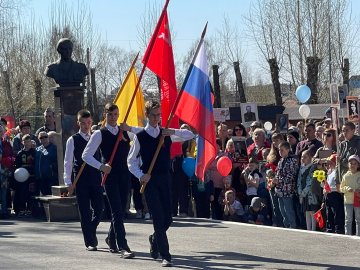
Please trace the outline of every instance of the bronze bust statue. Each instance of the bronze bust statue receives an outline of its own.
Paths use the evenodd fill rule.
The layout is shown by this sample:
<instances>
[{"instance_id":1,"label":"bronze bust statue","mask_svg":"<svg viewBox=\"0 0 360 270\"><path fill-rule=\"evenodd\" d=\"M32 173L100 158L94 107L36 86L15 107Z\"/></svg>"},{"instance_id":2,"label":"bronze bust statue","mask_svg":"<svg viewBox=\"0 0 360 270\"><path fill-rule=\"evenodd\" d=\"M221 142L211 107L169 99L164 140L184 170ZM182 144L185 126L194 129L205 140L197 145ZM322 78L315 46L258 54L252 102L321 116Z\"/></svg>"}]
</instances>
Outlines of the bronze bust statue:
<instances>
[{"instance_id":1,"label":"bronze bust statue","mask_svg":"<svg viewBox=\"0 0 360 270\"><path fill-rule=\"evenodd\" d=\"M44 72L46 76L54 79L57 84L61 87L65 87L80 86L81 83L83 83L85 77L89 74L88 70L85 65L85 64L74 61L71 57L73 50L73 44L71 40L67 38L63 38L58 41L56 48L61 57L55 62L47 66Z\"/></svg>"}]
</instances>

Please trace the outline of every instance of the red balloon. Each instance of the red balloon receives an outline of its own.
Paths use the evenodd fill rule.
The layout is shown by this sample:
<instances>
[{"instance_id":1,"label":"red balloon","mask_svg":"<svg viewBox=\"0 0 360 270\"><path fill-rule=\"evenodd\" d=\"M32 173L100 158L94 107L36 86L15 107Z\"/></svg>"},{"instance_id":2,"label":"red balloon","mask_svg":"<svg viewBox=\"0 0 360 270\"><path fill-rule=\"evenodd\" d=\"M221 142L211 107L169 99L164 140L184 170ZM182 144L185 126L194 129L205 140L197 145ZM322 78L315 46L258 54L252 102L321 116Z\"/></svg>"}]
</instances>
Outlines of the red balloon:
<instances>
[{"instance_id":1,"label":"red balloon","mask_svg":"<svg viewBox=\"0 0 360 270\"><path fill-rule=\"evenodd\" d=\"M223 176L228 176L232 169L232 162L229 157L225 156L224 156L220 158L219 159L217 162L217 169L219 173Z\"/></svg>"}]
</instances>

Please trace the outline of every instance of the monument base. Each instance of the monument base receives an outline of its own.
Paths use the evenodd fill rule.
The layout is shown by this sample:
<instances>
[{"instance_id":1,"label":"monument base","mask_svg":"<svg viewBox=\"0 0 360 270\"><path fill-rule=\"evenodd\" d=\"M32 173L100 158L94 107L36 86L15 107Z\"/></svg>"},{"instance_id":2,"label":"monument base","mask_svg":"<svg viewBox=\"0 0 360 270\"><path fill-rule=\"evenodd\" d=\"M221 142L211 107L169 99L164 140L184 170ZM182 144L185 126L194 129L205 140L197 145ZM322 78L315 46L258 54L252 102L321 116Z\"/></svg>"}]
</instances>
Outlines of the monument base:
<instances>
[{"instance_id":1,"label":"monument base","mask_svg":"<svg viewBox=\"0 0 360 270\"><path fill-rule=\"evenodd\" d=\"M68 197L63 197L57 196L50 195L46 196L38 196L34 198L41 204L43 208L48 222L67 221L79 221L79 215L77 203L76 196Z\"/></svg>"}]
</instances>

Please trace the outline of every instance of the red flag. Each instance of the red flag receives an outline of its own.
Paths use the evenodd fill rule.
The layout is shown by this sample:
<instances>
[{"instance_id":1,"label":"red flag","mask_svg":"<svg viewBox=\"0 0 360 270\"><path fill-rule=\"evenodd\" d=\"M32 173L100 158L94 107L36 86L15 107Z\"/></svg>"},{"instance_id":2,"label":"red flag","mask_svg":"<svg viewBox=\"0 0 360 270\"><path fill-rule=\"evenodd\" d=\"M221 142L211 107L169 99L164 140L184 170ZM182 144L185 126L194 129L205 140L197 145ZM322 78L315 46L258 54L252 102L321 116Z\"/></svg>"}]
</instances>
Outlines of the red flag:
<instances>
[{"instance_id":1,"label":"red flag","mask_svg":"<svg viewBox=\"0 0 360 270\"><path fill-rule=\"evenodd\" d=\"M316 221L317 222L320 229L324 228L324 221L322 216L321 209L319 210L318 211L314 213L314 217Z\"/></svg>"},{"instance_id":2,"label":"red flag","mask_svg":"<svg viewBox=\"0 0 360 270\"><path fill-rule=\"evenodd\" d=\"M325 181L324 188L327 192L331 192L331 188L326 180L325 178Z\"/></svg>"},{"instance_id":3,"label":"red flag","mask_svg":"<svg viewBox=\"0 0 360 270\"><path fill-rule=\"evenodd\" d=\"M177 95L177 91L175 75L175 69L171 39L167 13L166 11L161 21L157 22L160 26L158 31L154 32L150 42L154 42L152 49L148 46L144 56L143 61L148 57L147 67L152 71L160 78L161 90L161 103L162 125L164 126L171 112L171 110L176 100ZM171 156L173 157L182 153L180 143L173 143L171 150ZM179 128L179 121L178 117L174 116L169 126L172 128Z\"/></svg>"}]
</instances>

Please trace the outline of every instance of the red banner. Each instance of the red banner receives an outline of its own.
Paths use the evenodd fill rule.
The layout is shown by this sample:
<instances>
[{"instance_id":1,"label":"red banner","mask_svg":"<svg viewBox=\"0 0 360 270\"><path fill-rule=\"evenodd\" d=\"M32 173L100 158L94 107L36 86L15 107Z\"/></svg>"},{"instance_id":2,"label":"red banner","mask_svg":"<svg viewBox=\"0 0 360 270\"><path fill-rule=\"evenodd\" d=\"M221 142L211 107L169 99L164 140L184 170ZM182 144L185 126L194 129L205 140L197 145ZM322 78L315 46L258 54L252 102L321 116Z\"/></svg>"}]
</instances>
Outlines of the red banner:
<instances>
[{"instance_id":1,"label":"red banner","mask_svg":"<svg viewBox=\"0 0 360 270\"><path fill-rule=\"evenodd\" d=\"M144 56L143 61L148 57L147 67L152 71L160 78L161 90L161 104L162 126L165 126L177 96L177 91L175 75L175 69L171 39L170 30L168 20L167 12L165 12L158 31L153 33L151 40L154 40L154 44L151 51L149 46L147 49ZM178 143L173 143L171 150L171 157L181 154L181 145ZM175 115L169 126L172 128L179 128L179 120Z\"/></svg>"}]
</instances>

